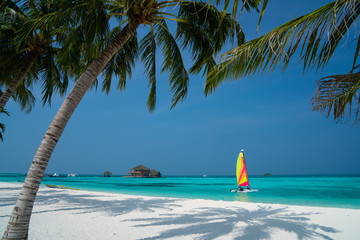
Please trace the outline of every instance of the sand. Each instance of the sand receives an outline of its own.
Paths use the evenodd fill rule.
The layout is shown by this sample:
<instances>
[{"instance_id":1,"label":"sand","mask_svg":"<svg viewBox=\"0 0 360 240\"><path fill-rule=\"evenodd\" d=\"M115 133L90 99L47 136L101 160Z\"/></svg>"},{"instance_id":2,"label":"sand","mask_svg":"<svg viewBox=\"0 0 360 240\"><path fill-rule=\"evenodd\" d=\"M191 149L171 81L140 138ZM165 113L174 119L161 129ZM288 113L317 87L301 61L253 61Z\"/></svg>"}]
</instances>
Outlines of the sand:
<instances>
[{"instance_id":1,"label":"sand","mask_svg":"<svg viewBox=\"0 0 360 240\"><path fill-rule=\"evenodd\" d=\"M194 199L186 199L140 196L60 189L40 187L34 208L30 225L29 238L38 240L45 239L126 239L244 239L248 240L267 239L332 239L351 240L360 239L360 210L352 209L313 207L272 204L251 203ZM7 224L11 212L22 184L0 182L0 230L2 235Z\"/></svg>"}]
</instances>

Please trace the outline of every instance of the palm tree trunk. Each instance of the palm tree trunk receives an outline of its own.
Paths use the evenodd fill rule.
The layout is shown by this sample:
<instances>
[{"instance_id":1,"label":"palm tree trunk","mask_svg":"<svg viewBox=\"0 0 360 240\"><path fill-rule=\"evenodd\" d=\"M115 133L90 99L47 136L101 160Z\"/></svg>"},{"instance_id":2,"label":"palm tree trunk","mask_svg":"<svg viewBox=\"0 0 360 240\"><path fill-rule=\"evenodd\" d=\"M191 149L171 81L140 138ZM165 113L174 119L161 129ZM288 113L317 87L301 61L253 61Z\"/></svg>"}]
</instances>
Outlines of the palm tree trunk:
<instances>
[{"instance_id":1,"label":"palm tree trunk","mask_svg":"<svg viewBox=\"0 0 360 240\"><path fill-rule=\"evenodd\" d=\"M135 34L136 30L140 24L140 22L132 22L125 26L119 34L114 38L80 77L69 94L64 101L47 131L35 155L31 166L29 170L16 204L14 208L6 229L2 237L3 240L8 239L27 239L30 220L32 210L36 195L45 170L53 150L70 118L83 97L97 77L103 70L111 59L122 46Z\"/></svg>"},{"instance_id":2,"label":"palm tree trunk","mask_svg":"<svg viewBox=\"0 0 360 240\"><path fill-rule=\"evenodd\" d=\"M6 104L15 91L20 82L22 81L36 60L36 59L41 53L38 51L35 51L31 52L23 65L20 69L16 76L14 78L3 93L0 98L0 112L3 110Z\"/></svg>"}]
</instances>

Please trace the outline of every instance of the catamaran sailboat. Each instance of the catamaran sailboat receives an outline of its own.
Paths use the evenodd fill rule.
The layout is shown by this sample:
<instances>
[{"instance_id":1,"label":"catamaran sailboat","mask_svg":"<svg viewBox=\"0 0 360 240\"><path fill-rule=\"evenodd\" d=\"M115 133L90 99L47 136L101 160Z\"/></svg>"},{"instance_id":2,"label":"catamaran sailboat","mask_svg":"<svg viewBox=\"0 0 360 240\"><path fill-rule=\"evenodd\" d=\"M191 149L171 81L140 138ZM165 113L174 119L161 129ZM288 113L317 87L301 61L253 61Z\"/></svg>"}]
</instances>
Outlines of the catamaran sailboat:
<instances>
[{"instance_id":1,"label":"catamaran sailboat","mask_svg":"<svg viewBox=\"0 0 360 240\"><path fill-rule=\"evenodd\" d=\"M237 179L238 189L229 190L232 192L254 192L259 190L256 190L250 189L250 185L249 183L248 176L245 163L244 154L244 150L241 150L237 160L236 175Z\"/></svg>"}]
</instances>

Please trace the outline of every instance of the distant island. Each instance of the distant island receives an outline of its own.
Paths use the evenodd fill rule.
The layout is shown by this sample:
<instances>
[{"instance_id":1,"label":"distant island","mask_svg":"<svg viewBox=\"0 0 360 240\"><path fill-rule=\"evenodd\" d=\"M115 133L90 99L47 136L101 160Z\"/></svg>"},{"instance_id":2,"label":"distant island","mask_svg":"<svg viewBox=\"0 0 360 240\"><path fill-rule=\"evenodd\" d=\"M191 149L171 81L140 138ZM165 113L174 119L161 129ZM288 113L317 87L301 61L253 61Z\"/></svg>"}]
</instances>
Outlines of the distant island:
<instances>
[{"instance_id":1,"label":"distant island","mask_svg":"<svg viewBox=\"0 0 360 240\"><path fill-rule=\"evenodd\" d=\"M133 168L128 171L128 175L123 177L138 178L157 178L161 177L161 173L158 171L154 169L151 170L151 169L141 164Z\"/></svg>"},{"instance_id":2,"label":"distant island","mask_svg":"<svg viewBox=\"0 0 360 240\"><path fill-rule=\"evenodd\" d=\"M262 175L264 176L271 176L273 174L269 173L265 173L265 174Z\"/></svg>"}]
</instances>

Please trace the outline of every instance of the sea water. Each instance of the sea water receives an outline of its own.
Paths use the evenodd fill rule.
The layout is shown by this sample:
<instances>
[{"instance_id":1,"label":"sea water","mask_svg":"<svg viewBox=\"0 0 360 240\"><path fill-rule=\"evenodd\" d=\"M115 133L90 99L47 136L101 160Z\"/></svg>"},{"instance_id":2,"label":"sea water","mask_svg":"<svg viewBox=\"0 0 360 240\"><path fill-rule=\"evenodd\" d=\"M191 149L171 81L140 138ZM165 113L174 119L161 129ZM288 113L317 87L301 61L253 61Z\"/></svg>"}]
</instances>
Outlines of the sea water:
<instances>
[{"instance_id":1,"label":"sea water","mask_svg":"<svg viewBox=\"0 0 360 240\"><path fill-rule=\"evenodd\" d=\"M61 185L68 187L92 191L118 193L138 195L168 197L218 200L260 203L275 203L295 205L345 208L360 209L360 175L312 176L250 176L249 179L252 189L258 189L258 192L244 192L234 193L229 191L236 188L236 181L234 176L209 176L205 177L189 176L166 176L162 178L126 178L119 176L105 177L94 175L82 175L75 177L43 177L42 185L46 184ZM17 174L0 174L0 181L11 182L24 181L25 176Z\"/></svg>"}]
</instances>

